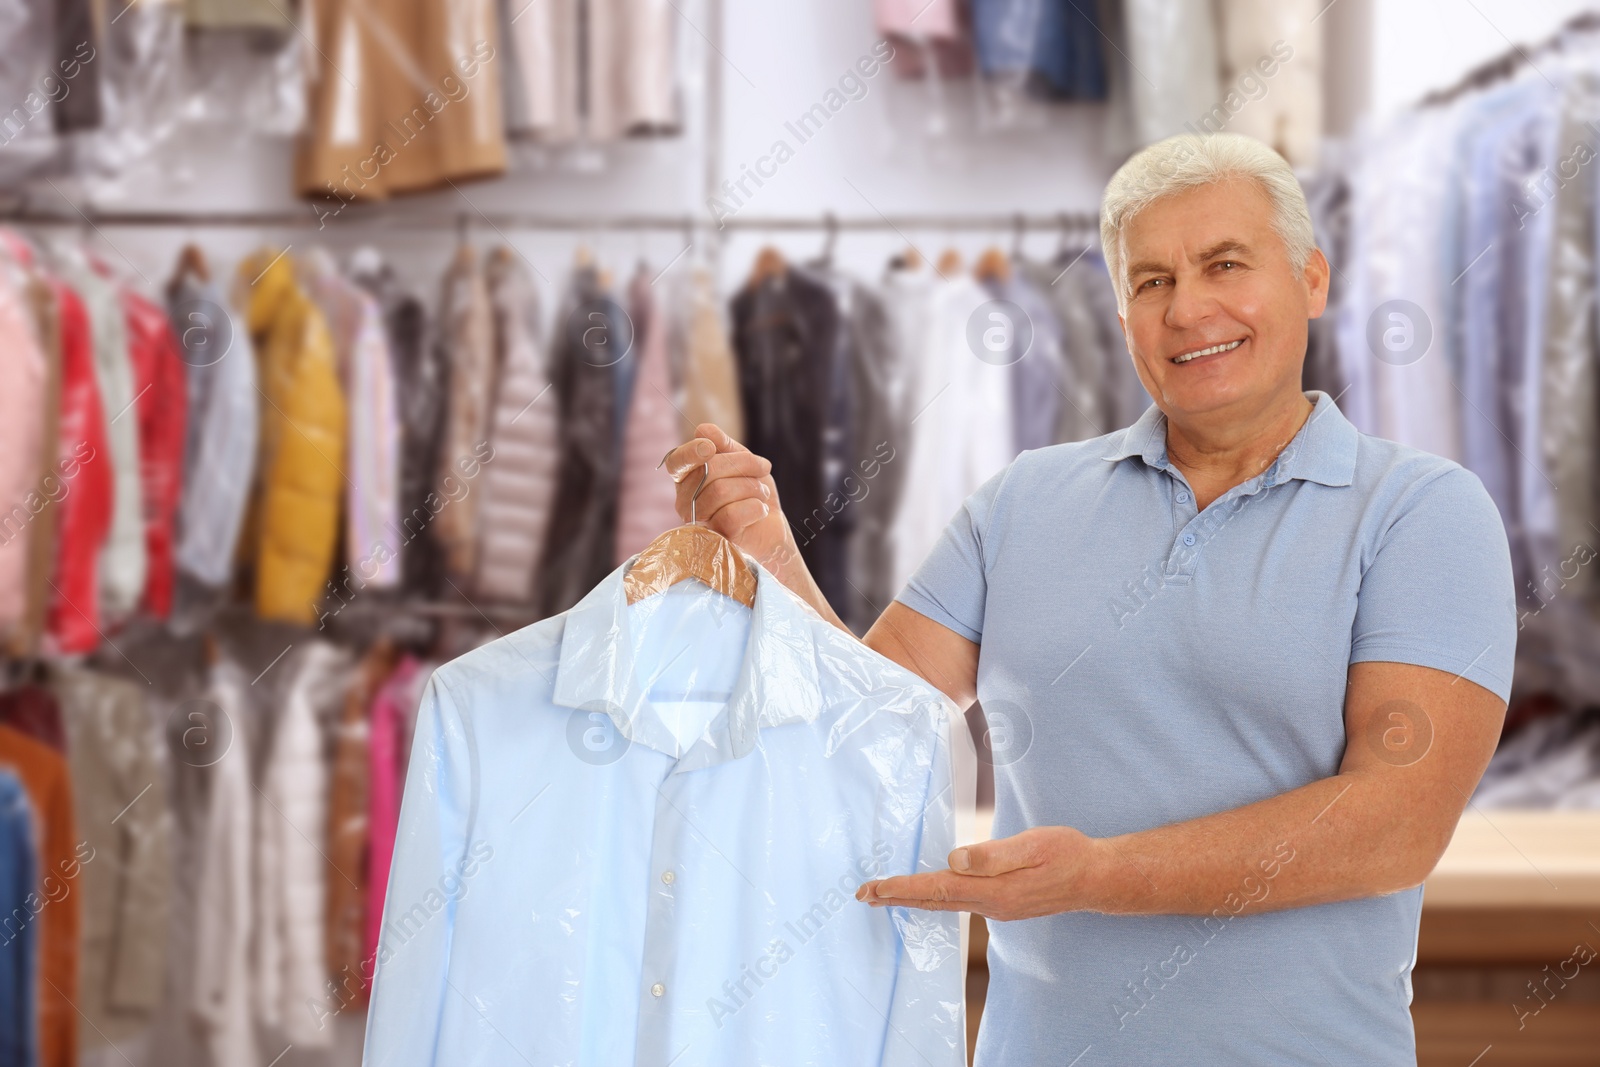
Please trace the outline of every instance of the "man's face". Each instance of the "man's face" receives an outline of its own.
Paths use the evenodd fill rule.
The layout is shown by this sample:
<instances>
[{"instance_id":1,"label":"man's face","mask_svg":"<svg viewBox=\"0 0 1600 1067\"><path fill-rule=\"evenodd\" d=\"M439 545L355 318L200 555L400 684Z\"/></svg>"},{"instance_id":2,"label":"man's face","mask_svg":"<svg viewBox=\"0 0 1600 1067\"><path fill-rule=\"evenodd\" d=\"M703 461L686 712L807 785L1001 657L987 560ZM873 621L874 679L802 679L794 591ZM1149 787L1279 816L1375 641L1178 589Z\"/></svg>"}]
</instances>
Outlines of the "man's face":
<instances>
[{"instance_id":1,"label":"man's face","mask_svg":"<svg viewBox=\"0 0 1600 1067\"><path fill-rule=\"evenodd\" d=\"M1124 255L1131 293L1122 321L1138 375L1148 391L1168 413L1201 414L1241 403L1256 407L1280 392L1299 392L1309 319L1321 316L1327 298L1327 265L1320 252L1314 252L1303 273L1292 270L1285 247L1271 223L1271 202L1255 182L1236 179L1186 190L1160 199L1137 214L1123 230ZM1221 345L1222 350L1178 360Z\"/></svg>"}]
</instances>

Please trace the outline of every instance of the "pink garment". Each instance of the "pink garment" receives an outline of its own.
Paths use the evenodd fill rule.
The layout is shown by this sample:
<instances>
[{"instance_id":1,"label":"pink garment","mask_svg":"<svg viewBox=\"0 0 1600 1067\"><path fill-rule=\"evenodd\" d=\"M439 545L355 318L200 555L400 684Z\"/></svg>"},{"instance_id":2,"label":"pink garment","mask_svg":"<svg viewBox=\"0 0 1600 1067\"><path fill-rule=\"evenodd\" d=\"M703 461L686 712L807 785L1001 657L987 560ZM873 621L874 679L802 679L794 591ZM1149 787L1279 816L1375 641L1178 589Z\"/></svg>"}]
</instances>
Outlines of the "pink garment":
<instances>
[{"instance_id":1,"label":"pink garment","mask_svg":"<svg viewBox=\"0 0 1600 1067\"><path fill-rule=\"evenodd\" d=\"M403 657L378 691L370 710L369 741L368 823L369 843L366 924L363 960L373 961L380 941L385 897L395 843L408 753L402 743L405 711L404 702L412 691L410 684L420 668L419 660L408 654Z\"/></svg>"},{"instance_id":2,"label":"pink garment","mask_svg":"<svg viewBox=\"0 0 1600 1067\"><path fill-rule=\"evenodd\" d=\"M6 383L0 389L0 637L23 621L27 604L26 581L32 521L50 500L38 492L44 425L42 419L48 368L27 302L27 277L18 263L0 257L0 381Z\"/></svg>"},{"instance_id":3,"label":"pink garment","mask_svg":"<svg viewBox=\"0 0 1600 1067\"><path fill-rule=\"evenodd\" d=\"M633 322L642 325L642 339L637 347L639 363L627 415L621 470L614 564L620 565L663 532L682 524L675 507L675 485L664 469L656 469L666 452L680 443L677 411L672 402L666 338L668 322L647 275L642 270L630 285Z\"/></svg>"},{"instance_id":4,"label":"pink garment","mask_svg":"<svg viewBox=\"0 0 1600 1067\"><path fill-rule=\"evenodd\" d=\"M874 0L874 13L876 25L880 33L912 38L946 39L962 35L960 8L957 0Z\"/></svg>"}]
</instances>

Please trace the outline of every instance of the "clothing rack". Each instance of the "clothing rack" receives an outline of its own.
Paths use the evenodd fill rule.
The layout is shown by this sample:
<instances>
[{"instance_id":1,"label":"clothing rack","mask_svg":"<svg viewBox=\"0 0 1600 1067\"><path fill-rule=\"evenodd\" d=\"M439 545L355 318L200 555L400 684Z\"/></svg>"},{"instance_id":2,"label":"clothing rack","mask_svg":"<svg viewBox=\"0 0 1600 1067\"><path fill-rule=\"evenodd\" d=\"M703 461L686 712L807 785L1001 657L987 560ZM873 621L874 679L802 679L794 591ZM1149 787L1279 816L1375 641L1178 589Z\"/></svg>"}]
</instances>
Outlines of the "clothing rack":
<instances>
[{"instance_id":1,"label":"clothing rack","mask_svg":"<svg viewBox=\"0 0 1600 1067\"><path fill-rule=\"evenodd\" d=\"M874 231L929 230L994 231L998 230L1098 232L1098 215L1087 212L980 214L927 214L839 216L733 216L717 224L695 215L644 214L607 216L554 215L523 212L471 212L344 210L334 219L323 220L313 209L251 212L95 211L72 213L23 210L0 213L0 224L52 226L287 228L381 227L387 229L467 229L481 223L497 229L587 232L616 230L699 231Z\"/></svg>"},{"instance_id":2,"label":"clothing rack","mask_svg":"<svg viewBox=\"0 0 1600 1067\"><path fill-rule=\"evenodd\" d=\"M1560 49L1568 38L1575 34L1600 30L1600 11L1585 11L1567 20L1553 33L1539 43L1525 47L1513 44L1510 49L1470 70L1452 85L1430 92L1420 99L1417 106L1428 107L1448 103L1470 92L1508 79L1525 65L1533 63L1533 57L1545 55Z\"/></svg>"}]
</instances>

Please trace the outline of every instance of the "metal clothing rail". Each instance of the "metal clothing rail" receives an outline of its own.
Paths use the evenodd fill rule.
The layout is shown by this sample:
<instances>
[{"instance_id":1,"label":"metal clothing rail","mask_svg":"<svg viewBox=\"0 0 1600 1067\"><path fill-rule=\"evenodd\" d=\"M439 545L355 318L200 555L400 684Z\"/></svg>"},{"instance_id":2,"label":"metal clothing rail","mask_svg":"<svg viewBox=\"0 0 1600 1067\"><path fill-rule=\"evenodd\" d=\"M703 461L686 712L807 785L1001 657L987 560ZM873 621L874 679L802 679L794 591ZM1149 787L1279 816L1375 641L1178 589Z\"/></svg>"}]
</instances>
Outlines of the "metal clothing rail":
<instances>
[{"instance_id":1,"label":"metal clothing rail","mask_svg":"<svg viewBox=\"0 0 1600 1067\"><path fill-rule=\"evenodd\" d=\"M59 226L271 228L314 228L455 229L459 231L479 228L584 232L657 230L693 232L760 231L971 231L1024 230L1032 232L1093 231L1098 227L1098 216L1086 212L979 214L935 214L836 216L733 216L718 223L696 215L640 214L609 216L554 215L518 212L344 210L336 217L321 218L312 209L302 210L192 212L170 211L89 211L82 213L23 211L0 212L0 224Z\"/></svg>"}]
</instances>

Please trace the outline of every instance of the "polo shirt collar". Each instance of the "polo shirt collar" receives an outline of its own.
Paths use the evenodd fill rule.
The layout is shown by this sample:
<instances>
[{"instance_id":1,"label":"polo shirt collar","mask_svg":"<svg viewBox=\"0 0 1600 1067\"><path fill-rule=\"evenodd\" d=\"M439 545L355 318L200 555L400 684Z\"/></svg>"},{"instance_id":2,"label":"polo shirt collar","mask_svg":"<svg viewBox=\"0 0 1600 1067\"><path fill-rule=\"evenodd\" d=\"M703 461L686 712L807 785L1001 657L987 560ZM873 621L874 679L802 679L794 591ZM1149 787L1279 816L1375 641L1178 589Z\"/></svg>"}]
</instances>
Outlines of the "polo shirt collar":
<instances>
[{"instance_id":1,"label":"polo shirt collar","mask_svg":"<svg viewBox=\"0 0 1600 1067\"><path fill-rule=\"evenodd\" d=\"M740 553L758 577L744 657L730 699L701 736L685 750L648 704L636 670L637 637L632 633L623 577L639 556L630 557L567 612L552 698L556 705L606 713L624 738L679 757L678 772L746 755L756 746L759 728L815 720L823 703L811 624L774 577L750 557Z\"/></svg>"},{"instance_id":2,"label":"polo shirt collar","mask_svg":"<svg viewBox=\"0 0 1600 1067\"><path fill-rule=\"evenodd\" d=\"M1265 485L1275 485L1296 478L1331 486L1348 486L1352 483L1360 434L1337 407L1332 398L1322 390L1307 390L1304 395L1315 404L1306 422L1266 473ZM1150 467L1165 470L1168 465L1166 438L1167 416L1152 402L1136 421L1124 430L1111 434L1102 458L1110 462L1138 456Z\"/></svg>"}]
</instances>

